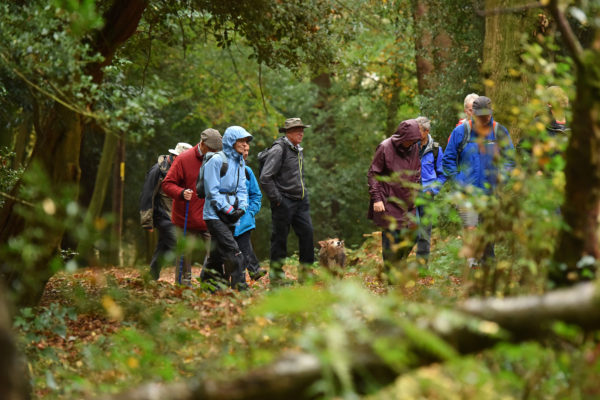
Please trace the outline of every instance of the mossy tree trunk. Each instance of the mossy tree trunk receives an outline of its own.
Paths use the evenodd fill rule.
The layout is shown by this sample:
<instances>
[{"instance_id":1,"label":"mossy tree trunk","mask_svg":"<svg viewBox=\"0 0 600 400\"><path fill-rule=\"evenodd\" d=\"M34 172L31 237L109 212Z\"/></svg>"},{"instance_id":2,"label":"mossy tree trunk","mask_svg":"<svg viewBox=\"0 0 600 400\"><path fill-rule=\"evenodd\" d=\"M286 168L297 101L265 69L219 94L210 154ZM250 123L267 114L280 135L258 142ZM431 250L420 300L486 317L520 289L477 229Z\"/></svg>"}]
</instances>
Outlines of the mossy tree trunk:
<instances>
[{"instance_id":1,"label":"mossy tree trunk","mask_svg":"<svg viewBox=\"0 0 600 400\"><path fill-rule=\"evenodd\" d=\"M521 135L517 122L510 110L515 104L528 104L533 87L524 77L516 74L511 75L511 70L517 70L521 62L520 55L522 50L521 41L522 33L535 32L538 10L526 10L518 12L505 13L492 11L518 7L524 4L524 0L485 0L485 8L487 15L485 19L485 38L483 44L483 57L482 74L485 80L485 93L479 93L480 95L484 94L492 100L494 111L494 117L508 129L514 143L517 143Z\"/></svg>"},{"instance_id":2,"label":"mossy tree trunk","mask_svg":"<svg viewBox=\"0 0 600 400\"><path fill-rule=\"evenodd\" d=\"M112 177L113 164L119 140L118 136L112 133L108 132L105 135L101 157L96 176L94 188L86 216L86 221L92 221L101 215L103 205L105 201L107 189Z\"/></svg>"}]
</instances>

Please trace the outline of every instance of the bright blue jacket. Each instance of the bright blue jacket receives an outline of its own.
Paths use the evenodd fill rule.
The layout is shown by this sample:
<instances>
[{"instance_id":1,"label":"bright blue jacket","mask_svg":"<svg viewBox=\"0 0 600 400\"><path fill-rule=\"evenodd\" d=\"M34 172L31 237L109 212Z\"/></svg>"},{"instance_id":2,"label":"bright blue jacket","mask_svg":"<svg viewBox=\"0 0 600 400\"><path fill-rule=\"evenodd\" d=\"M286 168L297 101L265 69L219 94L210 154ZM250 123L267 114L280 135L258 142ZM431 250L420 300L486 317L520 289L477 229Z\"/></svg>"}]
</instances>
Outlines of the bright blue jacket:
<instances>
[{"instance_id":1,"label":"bright blue jacket","mask_svg":"<svg viewBox=\"0 0 600 400\"><path fill-rule=\"evenodd\" d=\"M460 156L457 152L465 133L465 124L461 124L454 129L442 160L443 169L447 176L452 179L460 186L465 187L470 185L480 189L485 193L489 193L497 184L498 173L506 173L514 167L513 153L514 147L508 131L502 125L498 125L498 131L503 130L505 138L500 143L494 135L493 128L484 141L484 148L482 152L476 142L477 136L476 132L472 129L469 142L465 146ZM493 127L493 117L490 123Z\"/></svg>"},{"instance_id":2,"label":"bright blue jacket","mask_svg":"<svg viewBox=\"0 0 600 400\"><path fill-rule=\"evenodd\" d=\"M255 216L261 208L262 193L261 193L258 182L252 170L249 166L245 166L245 170L247 171L249 179L246 180L246 185L249 204L245 214L241 218L238 225L236 227L234 235L236 237L250 230L255 229Z\"/></svg>"},{"instance_id":3,"label":"bright blue jacket","mask_svg":"<svg viewBox=\"0 0 600 400\"><path fill-rule=\"evenodd\" d=\"M253 137L244 128L237 126L233 126L226 129L222 139L223 145L223 151L227 157L228 163L228 169L223 177L220 176L221 167L223 163L223 159L220 155L215 155L206 162L204 172L204 181L206 197L203 213L203 220L219 220L217 210L227 213L231 213L234 209L235 200L238 199L238 208L244 210L248 209L248 199L245 173L244 171L245 163L241 154L234 150L233 146L238 139L249 137Z\"/></svg>"},{"instance_id":4,"label":"bright blue jacket","mask_svg":"<svg viewBox=\"0 0 600 400\"><path fill-rule=\"evenodd\" d=\"M442 159L444 155L442 147L438 145L438 153L437 160L435 160L434 153L434 142L430 136L421 156L421 177L423 192L432 192L435 196L439 192L443 184L446 182L447 178L442 167ZM436 161L436 165L434 165L434 161Z\"/></svg>"}]
</instances>

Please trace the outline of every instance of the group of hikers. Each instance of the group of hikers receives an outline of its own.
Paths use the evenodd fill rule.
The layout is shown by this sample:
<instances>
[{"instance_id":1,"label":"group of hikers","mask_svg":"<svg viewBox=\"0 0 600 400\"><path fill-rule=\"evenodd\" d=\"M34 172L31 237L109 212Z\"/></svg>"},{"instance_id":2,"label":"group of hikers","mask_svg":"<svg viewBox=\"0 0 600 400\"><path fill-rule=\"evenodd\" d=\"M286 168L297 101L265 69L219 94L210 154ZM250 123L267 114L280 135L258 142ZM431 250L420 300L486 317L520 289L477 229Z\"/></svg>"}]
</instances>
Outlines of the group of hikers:
<instances>
[{"instance_id":1,"label":"group of hikers","mask_svg":"<svg viewBox=\"0 0 600 400\"><path fill-rule=\"evenodd\" d=\"M371 201L368 215L382 230L382 248L385 272L390 273L389 267L406 258L416 243L417 261L423 265L427 264L430 252L431 222L426 216L424 204L433 200L447 180L453 182L456 189L472 196L484 195L496 197L498 184L507 180L510 172L515 164L515 149L508 130L494 119L491 99L471 92L464 100L465 119L460 119L450 135L445 151L430 135L430 120L424 117L403 121L392 136L379 143L368 173L369 192ZM549 124L546 129L550 137L567 132L565 112L569 100L561 87L553 86L547 89ZM468 200L457 207L465 232L463 237L468 238L482 221L482 217ZM488 265L490 260L494 258L494 242L485 243L482 254L471 254L467 259L467 267L474 268ZM415 201L415 187L421 187L420 194L424 201Z\"/></svg>"},{"instance_id":2,"label":"group of hikers","mask_svg":"<svg viewBox=\"0 0 600 400\"><path fill-rule=\"evenodd\" d=\"M267 273L260 266L251 244L251 232L255 227L255 215L260 211L262 196L258 181L270 201L272 220L269 275L271 286L288 284L282 266L287 253L287 237L291 226L299 239L299 262L303 267L314 263L313 230L304 175L304 159L301 144L306 127L300 118L288 118L279 132L285 134L258 155L260 167L258 180L246 163L252 135L241 126L229 126L222 135L215 129L204 129L198 145L179 143L158 161L148 172L142 193L140 209L142 226L149 230L158 229L158 242L150 266L152 278L158 279L166 253L175 249L176 228L182 230L188 241L203 240L207 249L199 281L212 291L225 287L247 290L246 269L251 279L258 280ZM431 223L427 221L425 207L415 200L417 192L431 202L447 180L454 182L460 190L473 194L493 195L499 182L505 179L514 164L514 146L508 130L494 119L491 99L471 93L464 100L465 119L460 120L450 135L445 151L430 135L431 124L429 118L421 117L402 121L392 136L378 144L367 175L370 199L368 215L382 230L382 254L386 271L407 257L416 243L417 260L423 265L427 264L430 251ZM563 111L565 104L553 108L549 107L551 123L547 130L551 135L567 130ZM466 231L474 230L481 222L481 217L469 204L457 208ZM494 256L494 244L488 243L482 255L468 258L467 265L475 268ZM182 258L180 283L191 286L191 254L187 252ZM299 268L299 279L303 274L305 268Z\"/></svg>"},{"instance_id":3,"label":"group of hikers","mask_svg":"<svg viewBox=\"0 0 600 400\"><path fill-rule=\"evenodd\" d=\"M204 129L196 146L181 142L166 155L160 157L147 174L140 202L141 225L148 230L158 229L158 241L150 266L152 278L158 279L166 254L175 248L176 229L182 229L188 241L203 240L206 250L200 280L207 289L214 291L226 287L242 290L247 289L246 269L251 279L258 280L267 273L260 266L251 243L251 232L255 227L255 216L261 208L262 194L256 177L251 168L246 165L252 135L241 126L229 126L222 135L215 129ZM287 254L287 238L291 226L299 239L299 262L308 266L314 262L313 230L304 175L302 141L305 128L310 128L299 118L288 118L280 131L284 136L275 140L271 147L260 153L260 182L271 203L272 227L269 275L271 286L288 284L282 266ZM180 283L191 286L191 254L188 250L182 258Z\"/></svg>"}]
</instances>

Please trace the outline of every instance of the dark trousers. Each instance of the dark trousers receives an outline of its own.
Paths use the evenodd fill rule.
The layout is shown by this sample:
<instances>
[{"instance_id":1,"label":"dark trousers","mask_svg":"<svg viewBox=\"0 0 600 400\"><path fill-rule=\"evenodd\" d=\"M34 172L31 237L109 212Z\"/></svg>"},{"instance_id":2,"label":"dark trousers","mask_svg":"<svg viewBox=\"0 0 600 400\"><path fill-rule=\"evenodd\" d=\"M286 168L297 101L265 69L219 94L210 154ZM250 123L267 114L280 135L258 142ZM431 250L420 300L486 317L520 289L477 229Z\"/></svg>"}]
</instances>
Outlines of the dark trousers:
<instances>
[{"instance_id":1,"label":"dark trousers","mask_svg":"<svg viewBox=\"0 0 600 400\"><path fill-rule=\"evenodd\" d=\"M176 242L176 235L174 226L170 219L162 218L156 218L155 228L158 232L158 241L150 265L150 272L153 279L158 280L160 276L160 272L165 262L165 254L174 250Z\"/></svg>"},{"instance_id":2,"label":"dark trousers","mask_svg":"<svg viewBox=\"0 0 600 400\"><path fill-rule=\"evenodd\" d=\"M203 241L203 251L204 253L203 264L205 264L210 254L211 242L211 234L207 231L193 231L188 229L186 232L186 241L187 243L185 253L183 260L182 283L189 286L191 283L191 275L192 259L198 255L198 242ZM181 262L179 258L175 275L176 283L178 280L180 265ZM179 230L180 234L183 234L183 230Z\"/></svg>"},{"instance_id":3,"label":"dark trousers","mask_svg":"<svg viewBox=\"0 0 600 400\"><path fill-rule=\"evenodd\" d=\"M414 240L413 235L409 233L406 229L400 230L388 230L386 229L382 231L382 253L384 264L389 264L406 259L410 253L414 244ZM402 241L406 241L406 244L400 245Z\"/></svg>"},{"instance_id":4,"label":"dark trousers","mask_svg":"<svg viewBox=\"0 0 600 400\"><path fill-rule=\"evenodd\" d=\"M431 233L432 229L432 225L431 221L424 221L428 218L425 218L425 207L420 205L417 209L417 213L419 220L419 227L417 237L417 248L416 253L418 257L422 257L426 260L428 259L430 252Z\"/></svg>"},{"instance_id":5,"label":"dark trousers","mask_svg":"<svg viewBox=\"0 0 600 400\"><path fill-rule=\"evenodd\" d=\"M242 288L245 284L245 271L243 271L243 255L233 235L234 231L234 226L229 226L220 220L205 220L211 236L211 249L210 254L202 272L201 281L206 282L217 288L221 282L229 285L233 288Z\"/></svg>"},{"instance_id":6,"label":"dark trousers","mask_svg":"<svg viewBox=\"0 0 600 400\"><path fill-rule=\"evenodd\" d=\"M243 255L244 259L242 268L243 272L246 268L251 273L257 273L260 267L259 261L253 249L251 241L251 229L234 238L235 239Z\"/></svg>"},{"instance_id":7,"label":"dark trousers","mask_svg":"<svg viewBox=\"0 0 600 400\"><path fill-rule=\"evenodd\" d=\"M314 260L313 228L309 210L309 202L307 197L301 200L292 200L284 196L279 206L272 206L272 228L270 256L271 268L271 275L275 274L281 276L281 268L283 260L287 255L287 238L289 233L290 225L299 239L299 262L305 264L312 264Z\"/></svg>"}]
</instances>

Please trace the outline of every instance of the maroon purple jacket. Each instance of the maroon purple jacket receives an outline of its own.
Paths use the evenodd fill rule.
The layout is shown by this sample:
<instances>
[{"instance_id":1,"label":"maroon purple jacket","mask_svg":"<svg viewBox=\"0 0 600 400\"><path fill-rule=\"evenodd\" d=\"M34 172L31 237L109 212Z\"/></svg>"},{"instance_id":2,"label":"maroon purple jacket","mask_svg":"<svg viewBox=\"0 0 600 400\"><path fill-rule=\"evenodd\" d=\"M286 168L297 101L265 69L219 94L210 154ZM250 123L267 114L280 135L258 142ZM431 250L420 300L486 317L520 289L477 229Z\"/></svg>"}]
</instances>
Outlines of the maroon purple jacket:
<instances>
[{"instance_id":1,"label":"maroon purple jacket","mask_svg":"<svg viewBox=\"0 0 600 400\"><path fill-rule=\"evenodd\" d=\"M368 179L370 199L368 218L373 220L376 225L387 229L394 218L398 224L396 229L410 227L415 223L409 215L414 215L416 210L414 203L414 199L419 190L421 167L419 155L419 148L417 144L407 148L400 144L409 141L420 140L420 131L416 120L412 119L401 122L393 135L379 144L376 150L374 158L368 172ZM383 200L386 211L375 213L373 209L373 203ZM395 173L397 178L387 182L378 180L378 176L387 177Z\"/></svg>"}]
</instances>

